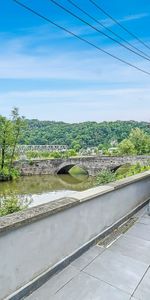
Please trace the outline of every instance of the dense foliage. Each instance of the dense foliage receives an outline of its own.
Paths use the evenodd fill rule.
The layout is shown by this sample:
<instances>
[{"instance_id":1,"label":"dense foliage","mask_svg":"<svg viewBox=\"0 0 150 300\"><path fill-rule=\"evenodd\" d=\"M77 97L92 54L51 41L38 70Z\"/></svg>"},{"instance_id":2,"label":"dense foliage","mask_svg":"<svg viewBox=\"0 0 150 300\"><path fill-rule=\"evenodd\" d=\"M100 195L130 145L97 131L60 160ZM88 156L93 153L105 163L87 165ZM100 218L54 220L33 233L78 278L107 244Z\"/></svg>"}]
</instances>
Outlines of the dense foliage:
<instances>
[{"instance_id":1,"label":"dense foliage","mask_svg":"<svg viewBox=\"0 0 150 300\"><path fill-rule=\"evenodd\" d=\"M43 145L45 144L66 145L70 148L74 148L77 152L81 147L85 149L89 147L94 147L105 148L111 147L111 142L116 141L119 143L123 140L128 137L130 133L133 128L139 128L146 132L150 134L150 129L149 124L145 122L127 121L105 122L100 123L94 122L89 122L69 124L61 122L44 121L34 120L27 120L27 126L21 139L20 138L20 143L23 144Z\"/></svg>"},{"instance_id":2,"label":"dense foliage","mask_svg":"<svg viewBox=\"0 0 150 300\"><path fill-rule=\"evenodd\" d=\"M115 173L116 178L117 180L125 178L140 173L150 170L150 165L148 166L144 166L140 165L140 163L135 164L137 165L131 165L127 164L123 166L120 167Z\"/></svg>"},{"instance_id":3,"label":"dense foliage","mask_svg":"<svg viewBox=\"0 0 150 300\"><path fill-rule=\"evenodd\" d=\"M24 118L19 116L18 108L14 108L11 113L11 117L10 118L6 118L6 117L0 115L0 179L5 177L9 177L10 178L17 175L17 173L14 169L13 167L13 163L15 156L16 148L18 143L21 136L21 131L24 125Z\"/></svg>"},{"instance_id":4,"label":"dense foliage","mask_svg":"<svg viewBox=\"0 0 150 300\"><path fill-rule=\"evenodd\" d=\"M128 138L123 140L121 143L119 143L117 150L118 154L123 155L137 155L150 154L150 136L148 133L144 133L144 131L139 129L140 128L134 128L136 129L132 129L130 134Z\"/></svg>"},{"instance_id":5,"label":"dense foliage","mask_svg":"<svg viewBox=\"0 0 150 300\"><path fill-rule=\"evenodd\" d=\"M99 185L104 184L115 181L116 180L116 176L115 173L114 173L109 170L104 170L102 171L98 174L94 183L94 185Z\"/></svg>"},{"instance_id":6,"label":"dense foliage","mask_svg":"<svg viewBox=\"0 0 150 300\"><path fill-rule=\"evenodd\" d=\"M30 197L23 196L19 196L14 193L12 193L8 195L4 195L0 197L0 217L3 216L17 212L27 208L31 204L32 200Z\"/></svg>"},{"instance_id":7,"label":"dense foliage","mask_svg":"<svg viewBox=\"0 0 150 300\"><path fill-rule=\"evenodd\" d=\"M138 163L135 165L130 166L132 165L127 164L121 167L114 173L109 170L104 170L102 171L98 174L94 183L95 186L99 185L104 184L115 181L121 179L144 172L145 171L150 170L150 166L142 166Z\"/></svg>"},{"instance_id":8,"label":"dense foliage","mask_svg":"<svg viewBox=\"0 0 150 300\"><path fill-rule=\"evenodd\" d=\"M75 157L77 154L75 150L73 149L69 149L71 150L68 150L64 152L55 151L51 152L47 151L28 151L26 152L26 156L29 160L32 159L37 159L35 158L42 159L51 159L64 158Z\"/></svg>"}]
</instances>

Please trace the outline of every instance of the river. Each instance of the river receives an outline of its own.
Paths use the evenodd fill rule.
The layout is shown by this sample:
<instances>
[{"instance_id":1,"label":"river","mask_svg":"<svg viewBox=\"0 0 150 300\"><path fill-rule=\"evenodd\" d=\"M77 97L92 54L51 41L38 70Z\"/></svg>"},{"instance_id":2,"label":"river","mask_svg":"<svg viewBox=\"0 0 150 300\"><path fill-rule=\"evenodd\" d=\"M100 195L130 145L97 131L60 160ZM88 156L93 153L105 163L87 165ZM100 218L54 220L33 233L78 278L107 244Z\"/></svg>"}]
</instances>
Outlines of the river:
<instances>
[{"instance_id":1,"label":"river","mask_svg":"<svg viewBox=\"0 0 150 300\"><path fill-rule=\"evenodd\" d=\"M82 191L87 189L92 186L92 178L88 177L85 175L81 175L74 177L68 174L66 175L58 175L54 176L50 175L32 176L21 177L15 180L8 182L0 182L0 196L4 194L7 195L14 193L19 196L23 196L25 195L31 197L32 200L30 206L35 206L55 200L72 194L77 191Z\"/></svg>"}]
</instances>

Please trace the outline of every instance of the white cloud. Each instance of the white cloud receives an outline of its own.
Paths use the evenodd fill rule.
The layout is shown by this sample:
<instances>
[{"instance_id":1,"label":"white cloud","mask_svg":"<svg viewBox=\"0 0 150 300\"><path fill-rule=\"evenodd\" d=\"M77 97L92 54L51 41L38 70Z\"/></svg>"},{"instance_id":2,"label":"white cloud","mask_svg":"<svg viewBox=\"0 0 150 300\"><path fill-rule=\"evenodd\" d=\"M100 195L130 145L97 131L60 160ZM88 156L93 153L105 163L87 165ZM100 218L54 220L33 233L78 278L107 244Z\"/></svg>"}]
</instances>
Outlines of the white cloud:
<instances>
[{"instance_id":1,"label":"white cloud","mask_svg":"<svg viewBox=\"0 0 150 300\"><path fill-rule=\"evenodd\" d=\"M134 99L136 95L136 99L138 99L149 100L150 94L150 88L128 88L98 89L87 89L89 88L83 89L69 89L69 88L66 90L63 89L59 90L40 90L18 91L4 92L0 94L0 100L5 100L9 98L12 99L26 99L30 98L34 100L35 99L41 98L46 99L51 99L55 98L59 99L64 98L68 101L67 99L71 97L75 98L78 101L77 97L82 97L84 96L83 102L86 101L86 96L88 100L91 96L98 97L108 96L113 98L117 96L118 97L122 96L122 99L128 97L129 101L130 100Z\"/></svg>"},{"instance_id":2,"label":"white cloud","mask_svg":"<svg viewBox=\"0 0 150 300\"><path fill-rule=\"evenodd\" d=\"M149 121L149 114L150 104L149 98L150 92L150 88L133 88L95 89L85 88L87 89L82 89L50 90L38 90L22 91L18 92L14 91L8 92L4 92L0 94L0 114L8 115L12 107L16 106L20 108L20 113L29 118L34 118L52 120L60 120L68 122L76 122L90 120L102 121L105 120L114 120L118 119L123 120L128 120L132 119Z\"/></svg>"},{"instance_id":3,"label":"white cloud","mask_svg":"<svg viewBox=\"0 0 150 300\"><path fill-rule=\"evenodd\" d=\"M91 82L98 81L110 83L109 82L125 82L147 81L146 76L135 70L113 59L101 52L93 49L92 47L87 48L85 44L73 38L70 42L67 38L67 44L63 45L66 41L66 39L60 43L53 43L53 38L59 39L64 37L64 34L60 31L49 31L48 25L37 28L31 28L29 35L23 34L18 37L9 37L3 33L0 37L1 42L0 55L0 79L57 79L91 81ZM140 60L134 55L114 44L103 48L111 53L135 64L139 64L139 67L146 68L145 62ZM92 41L101 47L101 36ZM78 27L79 32L86 34L85 28L81 26L82 27ZM77 47L81 45L81 49L77 50L72 49L75 42ZM147 14L142 14L140 15L136 15L136 18L142 16ZM133 18L133 16L128 16L123 19ZM69 45L70 49L66 50Z\"/></svg>"},{"instance_id":4,"label":"white cloud","mask_svg":"<svg viewBox=\"0 0 150 300\"><path fill-rule=\"evenodd\" d=\"M72 43L70 43L70 49L61 51L60 44L55 47L47 44L41 47L37 40L41 38L41 32L32 40L32 35L19 38L9 38L0 37L3 42L0 51L0 79L15 79L15 83L19 79L30 79L35 80L44 79L57 81L57 86L60 90L52 89L30 89L25 85L24 90L20 92L19 81L18 81L18 91L11 90L0 93L0 114L8 114L13 105L20 107L20 113L30 118L51 119L62 120L71 122L89 120L95 120L100 121L104 120L127 119L149 120L149 97L150 93L149 84L149 77L120 63L97 51L89 47L89 51L83 48L78 51L73 49ZM111 51L117 55L125 55L118 46L107 48ZM146 68L146 64L142 61L131 58L132 63L138 63L140 67ZM80 82L78 89L73 88L69 88L69 82L73 83L77 81ZM64 79L66 85L62 88L58 83ZM35 44L32 50L27 47L31 42ZM83 83L86 88L80 88ZM104 88L100 89L101 85ZM53 37L55 39L55 32Z\"/></svg>"},{"instance_id":5,"label":"white cloud","mask_svg":"<svg viewBox=\"0 0 150 300\"><path fill-rule=\"evenodd\" d=\"M139 14L134 14L127 16L124 17L119 20L121 22L131 21L134 20L138 20L149 16L149 13L141 13Z\"/></svg>"},{"instance_id":6,"label":"white cloud","mask_svg":"<svg viewBox=\"0 0 150 300\"><path fill-rule=\"evenodd\" d=\"M139 20L141 19L149 16L149 13L143 13L139 14L134 14L125 16L119 19L116 18L117 21L121 23L130 21ZM110 27L115 25L115 22L109 18L108 18L101 20L104 25L108 27Z\"/></svg>"},{"instance_id":7,"label":"white cloud","mask_svg":"<svg viewBox=\"0 0 150 300\"><path fill-rule=\"evenodd\" d=\"M41 49L40 53L35 52L35 54L27 51L24 53L23 49L25 41L13 40L1 48L0 55L0 79L58 79L73 80L90 81L92 82L97 81L110 83L117 82L125 82L123 83L132 82L148 82L147 76L127 66L112 59L98 51L89 48L89 50L73 51L65 51L61 54L58 50L58 48L52 50L49 46L45 47L44 54ZM109 51L123 57L124 52L118 47L116 46L109 48ZM143 62L139 62L139 66L146 69L146 64ZM137 64L136 60L131 63Z\"/></svg>"}]
</instances>

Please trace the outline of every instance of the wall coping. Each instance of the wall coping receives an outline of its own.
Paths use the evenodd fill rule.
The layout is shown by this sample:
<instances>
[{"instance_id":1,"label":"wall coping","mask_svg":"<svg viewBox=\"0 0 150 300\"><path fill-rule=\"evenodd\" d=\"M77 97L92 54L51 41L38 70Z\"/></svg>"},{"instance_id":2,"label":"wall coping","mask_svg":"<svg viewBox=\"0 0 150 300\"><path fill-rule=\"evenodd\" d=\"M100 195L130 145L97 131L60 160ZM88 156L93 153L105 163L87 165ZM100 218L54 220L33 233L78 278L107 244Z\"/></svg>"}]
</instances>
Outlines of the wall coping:
<instances>
[{"instance_id":1,"label":"wall coping","mask_svg":"<svg viewBox=\"0 0 150 300\"><path fill-rule=\"evenodd\" d=\"M11 214L0 218L0 234L4 234L11 230L14 230L22 226L24 226L44 218L55 214L62 211L80 204L86 201L93 200L91 199L111 192L117 189L121 188L125 186L150 177L150 171L145 172L131 176L127 178L119 180L115 182L110 183L107 185L97 187L81 192L75 193L69 197L62 198L45 204L39 205L35 207L29 208L23 211Z\"/></svg>"},{"instance_id":2,"label":"wall coping","mask_svg":"<svg viewBox=\"0 0 150 300\"><path fill-rule=\"evenodd\" d=\"M114 190L119 189L125 186L146 178L150 176L150 171L146 171L129 177L112 182L109 183L105 185L96 187L80 192L76 192L72 194L72 198L74 198L82 202L89 200L93 198L93 196L96 197L106 193L110 192Z\"/></svg>"},{"instance_id":3,"label":"wall coping","mask_svg":"<svg viewBox=\"0 0 150 300\"><path fill-rule=\"evenodd\" d=\"M110 186L113 187L115 188L113 189L118 189L123 187L124 186L131 184L135 182L143 179L144 180L145 178L150 176L150 171L146 171L132 176L127 177L123 179L118 180L114 182L109 183Z\"/></svg>"}]
</instances>

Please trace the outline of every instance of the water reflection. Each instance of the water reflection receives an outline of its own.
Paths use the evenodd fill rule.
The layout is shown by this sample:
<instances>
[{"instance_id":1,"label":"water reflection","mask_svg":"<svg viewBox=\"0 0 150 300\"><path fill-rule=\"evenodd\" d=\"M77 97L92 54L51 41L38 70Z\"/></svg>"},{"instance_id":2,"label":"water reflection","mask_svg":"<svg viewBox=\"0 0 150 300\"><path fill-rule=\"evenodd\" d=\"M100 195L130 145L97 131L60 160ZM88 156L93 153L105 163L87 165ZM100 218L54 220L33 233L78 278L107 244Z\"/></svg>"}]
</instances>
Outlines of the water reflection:
<instances>
[{"instance_id":1,"label":"water reflection","mask_svg":"<svg viewBox=\"0 0 150 300\"><path fill-rule=\"evenodd\" d=\"M32 176L28 177L22 177L18 179L11 182L1 182L0 185L0 195L4 194L8 195L15 192L18 195L32 195L33 200L32 205L32 206L51 201L68 195L76 191L82 191L92 186L92 178L88 177L85 175L72 176L68 174L66 175L58 175L54 176L50 175Z\"/></svg>"}]
</instances>

